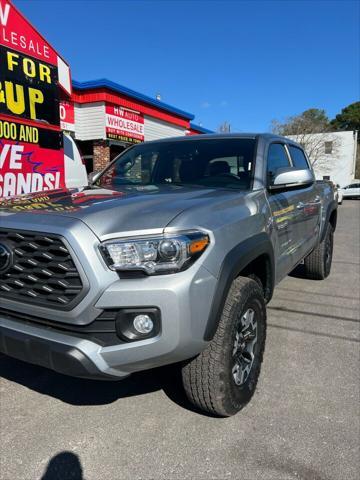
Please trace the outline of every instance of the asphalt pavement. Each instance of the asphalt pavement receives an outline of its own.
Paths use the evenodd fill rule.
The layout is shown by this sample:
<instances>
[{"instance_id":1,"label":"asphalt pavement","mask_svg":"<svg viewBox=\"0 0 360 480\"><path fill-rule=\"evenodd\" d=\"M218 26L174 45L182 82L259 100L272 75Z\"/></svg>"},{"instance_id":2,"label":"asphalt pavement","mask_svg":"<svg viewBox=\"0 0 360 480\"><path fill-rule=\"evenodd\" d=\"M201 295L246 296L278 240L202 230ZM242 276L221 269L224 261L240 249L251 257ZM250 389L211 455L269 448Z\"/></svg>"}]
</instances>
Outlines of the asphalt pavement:
<instances>
[{"instance_id":1,"label":"asphalt pavement","mask_svg":"<svg viewBox=\"0 0 360 480\"><path fill-rule=\"evenodd\" d=\"M359 343L360 273L360 201L345 201L340 207L332 273L326 281L311 281L289 276L280 284L268 308L268 334L264 362L257 391L251 403L239 414L229 419L212 418L192 410L177 385L171 369L166 368L138 374L122 382L96 382L74 379L0 355L0 480L44 480L201 479L278 480L289 479L320 480L359 479L360 459L359 445L360 433Z\"/></svg>"}]
</instances>

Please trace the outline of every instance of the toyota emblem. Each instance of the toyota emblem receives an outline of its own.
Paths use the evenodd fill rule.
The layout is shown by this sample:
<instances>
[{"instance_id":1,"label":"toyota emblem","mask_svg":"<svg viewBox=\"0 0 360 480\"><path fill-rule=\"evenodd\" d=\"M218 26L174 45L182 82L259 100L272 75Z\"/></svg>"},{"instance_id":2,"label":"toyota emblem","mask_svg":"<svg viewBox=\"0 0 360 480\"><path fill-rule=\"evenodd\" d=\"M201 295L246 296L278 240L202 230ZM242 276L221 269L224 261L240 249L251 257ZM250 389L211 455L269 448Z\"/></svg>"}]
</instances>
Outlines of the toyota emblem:
<instances>
[{"instance_id":1,"label":"toyota emblem","mask_svg":"<svg viewBox=\"0 0 360 480\"><path fill-rule=\"evenodd\" d=\"M11 263L11 252L8 248L8 247L3 244L0 244L0 274L3 273L10 267Z\"/></svg>"}]
</instances>

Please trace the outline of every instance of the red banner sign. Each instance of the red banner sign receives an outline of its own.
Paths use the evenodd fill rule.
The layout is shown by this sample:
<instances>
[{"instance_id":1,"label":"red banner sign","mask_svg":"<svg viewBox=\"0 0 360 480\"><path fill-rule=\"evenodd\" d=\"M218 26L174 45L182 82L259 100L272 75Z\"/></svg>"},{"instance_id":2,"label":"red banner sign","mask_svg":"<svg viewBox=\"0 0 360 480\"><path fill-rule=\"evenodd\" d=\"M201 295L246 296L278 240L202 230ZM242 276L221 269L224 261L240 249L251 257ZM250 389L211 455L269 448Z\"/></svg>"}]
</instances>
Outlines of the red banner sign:
<instances>
[{"instance_id":1,"label":"red banner sign","mask_svg":"<svg viewBox=\"0 0 360 480\"><path fill-rule=\"evenodd\" d=\"M69 131L75 131L75 120L74 103L70 101L60 101L60 125L62 130Z\"/></svg>"},{"instance_id":2,"label":"red banner sign","mask_svg":"<svg viewBox=\"0 0 360 480\"><path fill-rule=\"evenodd\" d=\"M51 46L31 24L27 21L10 0L0 0L0 198L26 193L56 189L64 186L64 162L63 139L60 127L60 114L59 110L60 86L67 94L71 94L70 68Z\"/></svg>"},{"instance_id":3,"label":"red banner sign","mask_svg":"<svg viewBox=\"0 0 360 480\"><path fill-rule=\"evenodd\" d=\"M121 107L111 104L106 104L106 132L107 138L120 141L135 143L139 143L144 141L144 117L140 113Z\"/></svg>"},{"instance_id":4,"label":"red banner sign","mask_svg":"<svg viewBox=\"0 0 360 480\"><path fill-rule=\"evenodd\" d=\"M46 191L64 187L64 156L62 146L62 133L20 123L0 120L0 197L6 197L40 191Z\"/></svg>"},{"instance_id":5,"label":"red banner sign","mask_svg":"<svg viewBox=\"0 0 360 480\"><path fill-rule=\"evenodd\" d=\"M71 94L71 84L70 71L69 67L51 46L31 24L23 16L9 0L0 0L0 44L8 48L21 53L26 57L30 56L36 59L57 67L58 71L59 85L65 90L67 94Z\"/></svg>"}]
</instances>

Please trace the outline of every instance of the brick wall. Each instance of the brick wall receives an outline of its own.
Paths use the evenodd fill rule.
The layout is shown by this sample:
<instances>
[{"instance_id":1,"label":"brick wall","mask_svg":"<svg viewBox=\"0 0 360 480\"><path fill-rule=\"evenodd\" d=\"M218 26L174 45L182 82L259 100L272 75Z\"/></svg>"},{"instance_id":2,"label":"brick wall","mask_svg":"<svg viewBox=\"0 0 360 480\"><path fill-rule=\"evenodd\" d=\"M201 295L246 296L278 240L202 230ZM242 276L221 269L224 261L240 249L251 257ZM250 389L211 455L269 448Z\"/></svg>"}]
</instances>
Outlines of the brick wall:
<instances>
[{"instance_id":1,"label":"brick wall","mask_svg":"<svg viewBox=\"0 0 360 480\"><path fill-rule=\"evenodd\" d=\"M100 140L98 141L94 141L93 148L93 167L94 171L99 170L101 170L106 167L106 166L110 161L110 148L107 141L105 140Z\"/></svg>"}]
</instances>

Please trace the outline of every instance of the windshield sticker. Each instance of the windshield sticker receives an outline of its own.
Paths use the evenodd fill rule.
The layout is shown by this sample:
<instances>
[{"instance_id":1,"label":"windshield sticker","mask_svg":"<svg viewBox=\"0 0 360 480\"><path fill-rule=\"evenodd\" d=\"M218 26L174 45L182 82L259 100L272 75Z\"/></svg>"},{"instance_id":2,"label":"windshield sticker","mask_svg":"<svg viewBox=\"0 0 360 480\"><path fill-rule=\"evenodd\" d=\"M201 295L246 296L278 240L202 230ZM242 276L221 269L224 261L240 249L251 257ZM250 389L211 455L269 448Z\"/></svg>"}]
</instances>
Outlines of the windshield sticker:
<instances>
[{"instance_id":1,"label":"windshield sticker","mask_svg":"<svg viewBox=\"0 0 360 480\"><path fill-rule=\"evenodd\" d=\"M42 211L46 213L57 212L74 212L88 207L97 203L127 195L123 192L101 190L97 191L92 190L74 191L62 189L45 196L43 192L36 195L29 195L11 199L0 200L0 209L19 212L23 211L27 211L39 213Z\"/></svg>"}]
</instances>

